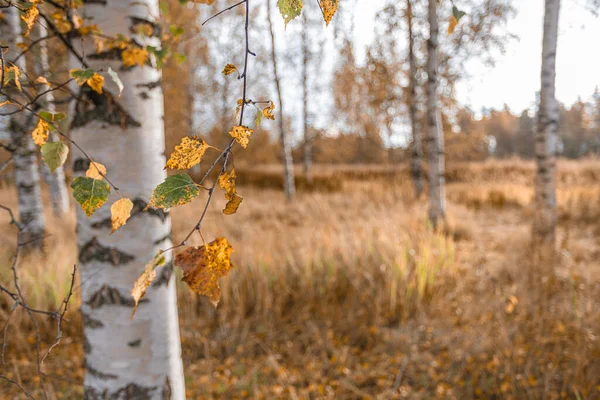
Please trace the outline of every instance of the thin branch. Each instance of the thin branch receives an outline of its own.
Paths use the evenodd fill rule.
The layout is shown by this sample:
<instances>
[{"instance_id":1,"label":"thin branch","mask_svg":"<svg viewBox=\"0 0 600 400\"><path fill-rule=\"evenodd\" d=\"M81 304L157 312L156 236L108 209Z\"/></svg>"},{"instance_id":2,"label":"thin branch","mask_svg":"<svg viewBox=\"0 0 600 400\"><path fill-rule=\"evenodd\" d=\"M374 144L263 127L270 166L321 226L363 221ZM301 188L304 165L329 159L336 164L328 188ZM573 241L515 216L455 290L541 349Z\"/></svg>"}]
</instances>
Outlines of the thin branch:
<instances>
[{"instance_id":1,"label":"thin branch","mask_svg":"<svg viewBox=\"0 0 600 400\"><path fill-rule=\"evenodd\" d=\"M243 0L231 6L225 9L224 9L210 17L201 24L203 26L208 22L213 19L224 13L237 7L242 4L246 3L247 0Z\"/></svg>"}]
</instances>

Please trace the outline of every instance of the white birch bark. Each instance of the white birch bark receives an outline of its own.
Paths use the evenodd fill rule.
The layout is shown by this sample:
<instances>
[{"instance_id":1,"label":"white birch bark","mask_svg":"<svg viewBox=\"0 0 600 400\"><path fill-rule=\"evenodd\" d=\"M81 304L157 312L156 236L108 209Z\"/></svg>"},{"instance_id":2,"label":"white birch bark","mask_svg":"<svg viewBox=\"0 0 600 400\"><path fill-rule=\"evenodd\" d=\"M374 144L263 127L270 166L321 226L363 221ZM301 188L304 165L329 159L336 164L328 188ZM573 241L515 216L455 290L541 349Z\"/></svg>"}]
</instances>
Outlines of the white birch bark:
<instances>
[{"instance_id":1,"label":"white birch bark","mask_svg":"<svg viewBox=\"0 0 600 400\"><path fill-rule=\"evenodd\" d=\"M150 287L134 318L130 319L133 302L130 292L134 282L157 251L171 247L169 215L161 210L144 210L154 188L165 179L165 152L163 117L164 107L159 71L149 64L123 69L119 52L109 51L86 59L91 68L107 70L109 66L118 72L125 88L120 98L108 94L98 95L86 86L81 88L71 127L72 139L88 152L92 159L106 165L110 180L135 203L131 218L126 225L110 236L110 205L119 197L112 193L107 204L88 219L78 206L78 237L82 303L81 310L84 322L85 373L85 399L185 399L185 394L177 311L176 291L170 256L166 266L157 268L158 276ZM159 14L158 0L108 0L84 2L83 14L92 18L105 35L128 34L141 46L158 44L158 39L135 35L135 24L146 23L156 28L155 19ZM82 175L89 164L81 153L74 150L74 173ZM93 42L84 43L86 55L94 54ZM116 92L116 86L107 79L104 88ZM79 62L73 59L72 68L80 67Z\"/></svg>"},{"instance_id":2,"label":"white birch bark","mask_svg":"<svg viewBox=\"0 0 600 400\"><path fill-rule=\"evenodd\" d=\"M422 147L421 132L419 126L419 121L416 100L417 75L417 70L414 50L413 17L412 4L411 0L406 0L406 15L408 26L409 52L408 50L409 68L409 89L408 108L411 127L412 138L411 149L411 173L415 190L416 197L419 198L423 190L423 181L422 160L423 156Z\"/></svg>"},{"instance_id":3,"label":"white birch bark","mask_svg":"<svg viewBox=\"0 0 600 400\"><path fill-rule=\"evenodd\" d=\"M302 100L303 106L303 114L302 118L303 124L303 166L307 184L312 185L312 153L313 147L312 138L308 130L308 64L310 61L310 52L308 40L308 23L306 14L308 10L304 10L302 14L302 20L303 24L302 29L301 43L302 49L302 84L303 96Z\"/></svg>"},{"instance_id":4,"label":"white birch bark","mask_svg":"<svg viewBox=\"0 0 600 400\"><path fill-rule=\"evenodd\" d=\"M283 177L285 194L288 200L293 200L295 197L295 189L294 168L290 141L285 129L284 121L283 105L280 82L277 66L276 48L275 39L271 14L271 0L267 0L267 14L270 32L271 42L271 57L272 65L276 87L279 111L278 122L280 133L280 139L282 155L282 159L284 170Z\"/></svg>"},{"instance_id":5,"label":"white birch bark","mask_svg":"<svg viewBox=\"0 0 600 400\"><path fill-rule=\"evenodd\" d=\"M430 36L427 42L428 52L427 71L428 75L427 88L427 113L426 117L427 125L428 163L429 171L429 221L436 230L439 224L445 217L445 189L444 166L444 140L441 128L441 119L440 112L438 108L438 44L439 26L437 12L437 0L429 0L428 5L428 15L430 31Z\"/></svg>"},{"instance_id":6,"label":"white birch bark","mask_svg":"<svg viewBox=\"0 0 600 400\"><path fill-rule=\"evenodd\" d=\"M42 166L42 175L49 187L54 215L58 217L66 215L69 211L69 195L66 186L63 166L58 167L53 174L44 163ZM34 66L34 71L37 76L47 76L50 69L49 67L47 41L43 40L38 45L38 59ZM51 91L43 97L40 102L44 110L53 113L56 111L53 103L54 97ZM42 38L47 36L47 30L45 25L41 23L36 23L34 29L37 38ZM51 132L49 136L49 141L55 141L59 140L55 132Z\"/></svg>"},{"instance_id":7,"label":"white birch bark","mask_svg":"<svg viewBox=\"0 0 600 400\"><path fill-rule=\"evenodd\" d=\"M545 0L545 10L542 56L541 79L540 106L538 116L538 124L535 139L535 145L537 172L535 180L535 209L533 229L533 239L536 250L536 257L539 261L552 259L554 255L556 220L556 155L557 151L559 108L555 96L556 57L560 0Z\"/></svg>"},{"instance_id":8,"label":"white birch bark","mask_svg":"<svg viewBox=\"0 0 600 400\"><path fill-rule=\"evenodd\" d=\"M33 128L34 118L30 112L23 111L6 118L4 125L8 131L11 142L11 146L14 150L11 155L14 161L15 181L18 199L19 217L21 222L25 225L25 229L20 233L19 243L28 243L25 249L41 248L43 244L43 237L45 230L45 224L41 194L39 170L37 156L38 149L35 145L30 134ZM9 48L4 56L6 61L14 60L20 52L17 45L22 42L19 11L14 6L3 10L6 17L0 20L0 36ZM26 104L27 100L13 85L13 88L7 88L9 95ZM25 56L14 62L22 71L26 71ZM13 111L15 107L10 105L3 107L2 111Z\"/></svg>"}]
</instances>

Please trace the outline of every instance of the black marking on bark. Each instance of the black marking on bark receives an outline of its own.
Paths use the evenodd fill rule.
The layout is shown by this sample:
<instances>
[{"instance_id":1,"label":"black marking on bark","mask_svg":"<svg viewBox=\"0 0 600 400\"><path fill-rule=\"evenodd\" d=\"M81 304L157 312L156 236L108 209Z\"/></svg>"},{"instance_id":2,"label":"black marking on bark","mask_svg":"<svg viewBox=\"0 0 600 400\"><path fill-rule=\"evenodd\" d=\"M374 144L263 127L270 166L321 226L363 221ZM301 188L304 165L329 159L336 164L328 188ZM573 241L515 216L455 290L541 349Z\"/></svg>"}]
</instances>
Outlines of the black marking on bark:
<instances>
[{"instance_id":1,"label":"black marking on bark","mask_svg":"<svg viewBox=\"0 0 600 400\"><path fill-rule=\"evenodd\" d=\"M103 285L98 291L94 293L86 303L93 309L101 307L105 305L115 305L129 307L134 307L134 301L132 297L128 294L124 296L120 292L117 288L111 287L107 285ZM140 303L149 301L146 299L140 299Z\"/></svg>"},{"instance_id":2,"label":"black marking on bark","mask_svg":"<svg viewBox=\"0 0 600 400\"><path fill-rule=\"evenodd\" d=\"M174 270L174 265L172 260L171 260L161 268L159 275L154 281L152 284L152 287L159 287L163 285L168 285L169 283Z\"/></svg>"},{"instance_id":3,"label":"black marking on bark","mask_svg":"<svg viewBox=\"0 0 600 400\"><path fill-rule=\"evenodd\" d=\"M75 108L75 115L71 125L71 129L84 126L90 122L96 120L119 126L126 128L127 126L140 127L141 123L137 121L115 101L112 95L108 91L104 91L100 95L85 84L80 89Z\"/></svg>"},{"instance_id":4,"label":"black marking on bark","mask_svg":"<svg viewBox=\"0 0 600 400\"><path fill-rule=\"evenodd\" d=\"M86 4L98 4L105 5L107 4L107 0L83 0L83 3Z\"/></svg>"},{"instance_id":5,"label":"black marking on bark","mask_svg":"<svg viewBox=\"0 0 600 400\"><path fill-rule=\"evenodd\" d=\"M73 172L77 173L78 172L86 172L89 167L90 163L91 162L87 159L83 158L79 158L74 161L73 168Z\"/></svg>"},{"instance_id":6,"label":"black marking on bark","mask_svg":"<svg viewBox=\"0 0 600 400\"><path fill-rule=\"evenodd\" d=\"M136 340L128 342L128 346L133 347L135 348L140 346L142 341L142 339L141 338Z\"/></svg>"},{"instance_id":7,"label":"black marking on bark","mask_svg":"<svg viewBox=\"0 0 600 400\"><path fill-rule=\"evenodd\" d=\"M171 239L171 233L169 232L168 234L158 239L153 242L154 245L157 245L167 240Z\"/></svg>"},{"instance_id":8,"label":"black marking on bark","mask_svg":"<svg viewBox=\"0 0 600 400\"><path fill-rule=\"evenodd\" d=\"M150 25L153 31L151 36L156 37L161 37L161 29L160 25L153 21L146 19L133 16L130 16L131 24L130 29L130 33L135 34L139 32L137 28L138 25Z\"/></svg>"},{"instance_id":9,"label":"black marking on bark","mask_svg":"<svg viewBox=\"0 0 600 400\"><path fill-rule=\"evenodd\" d=\"M136 216L142 214L146 214L154 217L158 217L163 223L166 220L169 214L165 211L161 209L157 209L151 208L146 209L148 203L144 200L140 198L132 199L133 205L131 212L130 220ZM92 223L91 227L95 229L107 228L111 228L111 221L110 217L105 219L97 222Z\"/></svg>"},{"instance_id":10,"label":"black marking on bark","mask_svg":"<svg viewBox=\"0 0 600 400\"><path fill-rule=\"evenodd\" d=\"M146 100L150 98L150 97L147 92L140 92L139 95L143 100Z\"/></svg>"},{"instance_id":11,"label":"black marking on bark","mask_svg":"<svg viewBox=\"0 0 600 400\"><path fill-rule=\"evenodd\" d=\"M88 314L82 311L81 314L82 314L83 324L85 328L92 329L97 329L103 327L104 325L101 321L94 319Z\"/></svg>"},{"instance_id":12,"label":"black marking on bark","mask_svg":"<svg viewBox=\"0 0 600 400\"><path fill-rule=\"evenodd\" d=\"M146 88L150 90L161 87L162 84L160 79L146 83L140 83L136 84L136 87L139 88Z\"/></svg>"},{"instance_id":13,"label":"black marking on bark","mask_svg":"<svg viewBox=\"0 0 600 400\"><path fill-rule=\"evenodd\" d=\"M79 260L82 263L87 263L93 260L101 262L110 263L115 266L119 266L127 263L135 259L135 257L124 252L119 251L118 249L102 246L98 241L96 237L93 237L90 241L83 245L80 251Z\"/></svg>"},{"instance_id":14,"label":"black marking on bark","mask_svg":"<svg viewBox=\"0 0 600 400\"><path fill-rule=\"evenodd\" d=\"M114 374L106 373L100 371L94 368L88 363L86 361L86 373L87 373L99 379L104 380L118 379L118 376Z\"/></svg>"},{"instance_id":15,"label":"black marking on bark","mask_svg":"<svg viewBox=\"0 0 600 400\"><path fill-rule=\"evenodd\" d=\"M107 390L105 390L101 393L93 387L88 386L84 386L84 400L103 400L107 398L108 397Z\"/></svg>"},{"instance_id":16,"label":"black marking on bark","mask_svg":"<svg viewBox=\"0 0 600 400\"><path fill-rule=\"evenodd\" d=\"M167 375L165 378L165 387L164 385L162 396L163 400L171 400L172 396L172 391L169 378Z\"/></svg>"},{"instance_id":17,"label":"black marking on bark","mask_svg":"<svg viewBox=\"0 0 600 400\"><path fill-rule=\"evenodd\" d=\"M88 354L91 352L92 348L91 344L88 339L86 335L84 335L83 340L83 346L84 354Z\"/></svg>"},{"instance_id":18,"label":"black marking on bark","mask_svg":"<svg viewBox=\"0 0 600 400\"><path fill-rule=\"evenodd\" d=\"M122 55L123 49L114 48L98 53L96 53L88 55L88 58L92 59L109 60L116 60L120 61L122 59Z\"/></svg>"},{"instance_id":19,"label":"black marking on bark","mask_svg":"<svg viewBox=\"0 0 600 400\"><path fill-rule=\"evenodd\" d=\"M152 392L158 388L156 386L150 387L144 387L131 383L123 388L117 391L114 395L113 399L126 400L143 400L150 399Z\"/></svg>"},{"instance_id":20,"label":"black marking on bark","mask_svg":"<svg viewBox=\"0 0 600 400\"><path fill-rule=\"evenodd\" d=\"M30 194L35 190L36 186L35 184L18 183L18 191L24 194Z\"/></svg>"}]
</instances>

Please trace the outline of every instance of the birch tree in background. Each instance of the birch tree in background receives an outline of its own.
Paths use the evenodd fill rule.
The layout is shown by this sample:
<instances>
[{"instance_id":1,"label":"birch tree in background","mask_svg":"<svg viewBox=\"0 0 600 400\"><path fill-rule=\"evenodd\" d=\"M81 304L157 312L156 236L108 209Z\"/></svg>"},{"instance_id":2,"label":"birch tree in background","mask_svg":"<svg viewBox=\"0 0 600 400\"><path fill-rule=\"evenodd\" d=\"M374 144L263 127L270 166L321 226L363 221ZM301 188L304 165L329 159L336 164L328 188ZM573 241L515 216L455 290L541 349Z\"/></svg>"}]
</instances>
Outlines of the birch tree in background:
<instances>
[{"instance_id":1,"label":"birch tree in background","mask_svg":"<svg viewBox=\"0 0 600 400\"><path fill-rule=\"evenodd\" d=\"M33 126L33 116L27 113L18 112L8 117L0 117L7 120L2 125L6 126L11 143L12 157L14 161L15 183L18 199L19 217L25 228L19 233L19 243L28 243L26 249L39 248L43 246L43 237L45 230L45 224L41 194L39 170L36 152L37 150L30 133ZM8 51L3 55L6 61L12 61L19 52L18 45L22 42L19 11L13 7L5 9L5 18L0 18L0 36L8 47ZM14 82L7 90L13 98L22 99L22 95ZM25 57L21 57L14 63L22 70L26 70ZM15 111L15 106L10 105L4 107L2 111Z\"/></svg>"},{"instance_id":2,"label":"birch tree in background","mask_svg":"<svg viewBox=\"0 0 600 400\"><path fill-rule=\"evenodd\" d=\"M442 223L445 217L445 189L444 166L444 140L441 125L441 119L440 112L438 108L438 45L439 25L437 11L437 0L429 0L428 5L428 10L429 30L430 36L427 42L428 55L427 64L427 73L428 77L426 90L427 96L427 109L426 113L427 133L426 144L427 142L429 175L429 221L436 230L441 220Z\"/></svg>"},{"instance_id":3,"label":"birch tree in background","mask_svg":"<svg viewBox=\"0 0 600 400\"><path fill-rule=\"evenodd\" d=\"M419 126L419 119L417 113L417 95L416 91L417 85L417 69L414 48L415 44L413 30L413 13L411 0L406 0L406 16L408 28L408 50L409 72L408 101L408 110L411 127L412 140L411 147L411 173L415 189L416 197L419 198L423 190L423 182L422 159L423 155L422 148L421 132Z\"/></svg>"},{"instance_id":4,"label":"birch tree in background","mask_svg":"<svg viewBox=\"0 0 600 400\"><path fill-rule=\"evenodd\" d=\"M306 10L301 14L302 22L301 45L302 57L301 61L302 67L302 96L303 112L302 116L303 142L303 167L306 180L309 185L312 183L312 155L313 147L312 138L309 132L308 121L308 65L311 59L308 35L308 24L307 13Z\"/></svg>"},{"instance_id":5,"label":"birch tree in background","mask_svg":"<svg viewBox=\"0 0 600 400\"><path fill-rule=\"evenodd\" d=\"M121 398L142 399L185 398L175 286L171 253L165 253L166 263L156 269L157 276L140 304L134 319L130 319L134 302L129 292L145 266L159 250L171 247L171 225L168 213L160 209L145 209L155 187L165 179L165 150L163 119L164 108L160 72L154 67L154 59L143 57L146 45L159 46L160 31L156 22L159 13L158 0L104 0L84 3L80 14L93 17L93 22L106 35L130 34L136 45L127 55L131 62L115 49L109 48L96 54L92 40L85 39L85 54L95 55L85 59L91 68L118 70L125 89L118 99L116 85L111 84L99 94L86 85L80 87L71 125L71 136L78 145L87 150L92 160L105 165L108 172L117 171L111 180L133 203L130 221L110 237L111 212L108 207L101 208L88 219L78 206L78 238L81 279L81 310L84 322L85 380L85 399ZM87 170L89 162L80 151L74 150L74 173L80 175ZM81 62L74 57L71 61L72 68L81 68ZM119 197L112 193L112 203Z\"/></svg>"},{"instance_id":6,"label":"birch tree in background","mask_svg":"<svg viewBox=\"0 0 600 400\"><path fill-rule=\"evenodd\" d=\"M545 0L544 27L542 49L540 106L538 116L538 124L535 139L535 147L537 171L535 182L535 210L533 228L533 241L535 248L535 263L552 261L554 254L556 224L557 220L556 209L556 155L557 151L559 108L555 96L556 57L560 0Z\"/></svg>"},{"instance_id":7,"label":"birch tree in background","mask_svg":"<svg viewBox=\"0 0 600 400\"><path fill-rule=\"evenodd\" d=\"M69 194L66 186L63 166L59 166L53 173L44 162L42 168L42 175L45 181L48 183L54 215L58 217L65 215L69 212ZM36 76L47 76L49 72L48 49L46 40L41 40L38 45L38 58L34 65L34 71ZM41 104L47 112L54 113L55 109L53 102L54 97L51 91L43 97ZM42 38L47 36L47 30L44 24L35 24L34 28L37 38ZM49 141L54 142L59 140L55 132L51 132L49 136Z\"/></svg>"},{"instance_id":8,"label":"birch tree in background","mask_svg":"<svg viewBox=\"0 0 600 400\"><path fill-rule=\"evenodd\" d=\"M285 194L289 201L295 199L295 189L294 168L290 141L285 129L283 107L283 102L280 81L278 73L275 38L271 13L271 0L267 0L267 15L270 32L271 44L271 57L273 72L273 78L275 82L277 94L277 102L279 109L278 128L279 126L282 157L282 161L284 169L284 174L283 178Z\"/></svg>"}]
</instances>

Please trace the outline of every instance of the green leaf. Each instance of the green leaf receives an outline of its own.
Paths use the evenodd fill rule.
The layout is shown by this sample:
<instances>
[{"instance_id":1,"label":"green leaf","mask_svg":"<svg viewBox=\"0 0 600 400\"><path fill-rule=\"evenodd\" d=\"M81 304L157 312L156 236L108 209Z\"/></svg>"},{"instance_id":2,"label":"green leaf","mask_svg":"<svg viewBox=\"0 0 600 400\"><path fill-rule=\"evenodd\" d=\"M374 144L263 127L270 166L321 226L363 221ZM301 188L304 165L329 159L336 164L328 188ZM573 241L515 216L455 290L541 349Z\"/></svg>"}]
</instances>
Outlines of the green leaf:
<instances>
[{"instance_id":1,"label":"green leaf","mask_svg":"<svg viewBox=\"0 0 600 400\"><path fill-rule=\"evenodd\" d=\"M185 173L180 173L175 175L167 177L165 181L156 187L152 195L150 202L150 206L157 208L170 208L179 205L183 205L191 201L200 194L198 188L189 175Z\"/></svg>"},{"instance_id":2,"label":"green leaf","mask_svg":"<svg viewBox=\"0 0 600 400\"><path fill-rule=\"evenodd\" d=\"M42 145L41 150L42 158L45 163L49 168L52 173L59 167L63 165L66 161L69 149L62 141L58 141L56 142L47 142Z\"/></svg>"},{"instance_id":3,"label":"green leaf","mask_svg":"<svg viewBox=\"0 0 600 400\"><path fill-rule=\"evenodd\" d=\"M67 116L63 113L52 113L43 111L39 113L41 118L45 119L48 122L58 122L64 120Z\"/></svg>"},{"instance_id":4,"label":"green leaf","mask_svg":"<svg viewBox=\"0 0 600 400\"><path fill-rule=\"evenodd\" d=\"M89 217L107 201L110 191L110 186L104 180L100 180L87 177L78 177L72 182L71 186L75 200L79 203L86 214Z\"/></svg>"},{"instance_id":5,"label":"green leaf","mask_svg":"<svg viewBox=\"0 0 600 400\"><path fill-rule=\"evenodd\" d=\"M170 25L169 30L172 35L176 38L180 36L184 33L184 28L180 26L174 25Z\"/></svg>"},{"instance_id":6,"label":"green leaf","mask_svg":"<svg viewBox=\"0 0 600 400\"><path fill-rule=\"evenodd\" d=\"M124 87L124 86L121 80L116 72L110 67L109 67L107 72L111 78L115 83L118 87L119 91L119 97L122 92Z\"/></svg>"},{"instance_id":7,"label":"green leaf","mask_svg":"<svg viewBox=\"0 0 600 400\"><path fill-rule=\"evenodd\" d=\"M303 3L302 0L278 0L277 4L285 23L285 27L292 20L300 15L303 7Z\"/></svg>"},{"instance_id":8,"label":"green leaf","mask_svg":"<svg viewBox=\"0 0 600 400\"><path fill-rule=\"evenodd\" d=\"M157 67L160 69L167 59L170 54L168 45L163 45L160 49L156 47L149 45L145 47L149 54L154 54L156 58Z\"/></svg>"},{"instance_id":9,"label":"green leaf","mask_svg":"<svg viewBox=\"0 0 600 400\"><path fill-rule=\"evenodd\" d=\"M89 68L87 69L74 69L70 70L70 75L76 82L79 86L81 86L87 82L95 73L94 69Z\"/></svg>"},{"instance_id":10,"label":"green leaf","mask_svg":"<svg viewBox=\"0 0 600 400\"><path fill-rule=\"evenodd\" d=\"M262 121L263 116L263 112L261 110L257 110L254 123L255 123L255 127L258 128L260 125Z\"/></svg>"},{"instance_id":11,"label":"green leaf","mask_svg":"<svg viewBox=\"0 0 600 400\"><path fill-rule=\"evenodd\" d=\"M453 6L452 11L454 17L456 18L457 22L460 21L461 18L466 15L466 12L463 11L458 9L456 6Z\"/></svg>"}]
</instances>

